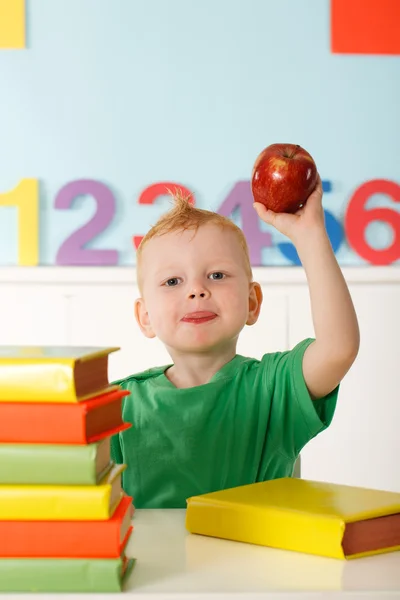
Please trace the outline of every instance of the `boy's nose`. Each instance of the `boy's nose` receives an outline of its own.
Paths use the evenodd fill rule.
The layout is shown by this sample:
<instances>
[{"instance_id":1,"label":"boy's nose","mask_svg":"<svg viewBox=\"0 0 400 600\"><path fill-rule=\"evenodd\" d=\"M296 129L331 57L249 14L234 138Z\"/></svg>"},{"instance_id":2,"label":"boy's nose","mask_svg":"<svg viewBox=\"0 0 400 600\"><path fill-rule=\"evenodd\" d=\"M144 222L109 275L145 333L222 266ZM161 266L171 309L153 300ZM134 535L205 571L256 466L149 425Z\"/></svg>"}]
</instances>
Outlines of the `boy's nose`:
<instances>
[{"instance_id":1,"label":"boy's nose","mask_svg":"<svg viewBox=\"0 0 400 600\"><path fill-rule=\"evenodd\" d=\"M202 298L208 298L210 295L208 290L204 287L194 287L196 288L192 288L189 294L189 298L191 299Z\"/></svg>"}]
</instances>

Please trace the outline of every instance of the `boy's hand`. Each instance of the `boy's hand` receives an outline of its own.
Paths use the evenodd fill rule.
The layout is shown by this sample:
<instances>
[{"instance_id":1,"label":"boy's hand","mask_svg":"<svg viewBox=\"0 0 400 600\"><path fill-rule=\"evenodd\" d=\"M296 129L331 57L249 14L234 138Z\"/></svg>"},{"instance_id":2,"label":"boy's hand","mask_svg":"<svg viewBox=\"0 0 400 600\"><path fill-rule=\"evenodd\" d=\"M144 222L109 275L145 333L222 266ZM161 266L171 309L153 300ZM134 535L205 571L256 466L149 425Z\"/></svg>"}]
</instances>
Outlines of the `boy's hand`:
<instances>
[{"instance_id":1,"label":"boy's hand","mask_svg":"<svg viewBox=\"0 0 400 600\"><path fill-rule=\"evenodd\" d=\"M317 183L315 188L308 198L304 206L294 214L284 213L276 213L267 209L263 204L256 202L253 205L258 215L265 223L273 225L276 229L289 238L296 246L296 241L301 239L312 231L319 229L325 231L324 214L322 204L322 195L323 195L321 178L318 173Z\"/></svg>"}]
</instances>

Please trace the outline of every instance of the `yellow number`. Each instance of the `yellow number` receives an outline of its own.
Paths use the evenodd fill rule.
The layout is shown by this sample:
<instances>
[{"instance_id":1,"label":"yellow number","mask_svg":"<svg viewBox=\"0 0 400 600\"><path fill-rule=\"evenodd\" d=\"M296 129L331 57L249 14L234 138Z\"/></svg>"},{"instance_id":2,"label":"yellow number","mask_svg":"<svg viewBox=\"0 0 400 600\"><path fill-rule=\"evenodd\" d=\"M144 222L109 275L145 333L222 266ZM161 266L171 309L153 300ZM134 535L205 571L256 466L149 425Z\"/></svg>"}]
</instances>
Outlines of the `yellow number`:
<instances>
[{"instance_id":1,"label":"yellow number","mask_svg":"<svg viewBox=\"0 0 400 600\"><path fill-rule=\"evenodd\" d=\"M18 49L25 48L25 0L0 0L0 49Z\"/></svg>"},{"instance_id":2,"label":"yellow number","mask_svg":"<svg viewBox=\"0 0 400 600\"><path fill-rule=\"evenodd\" d=\"M39 204L38 179L24 179L11 191L0 194L0 206L15 206L18 210L18 266L34 266L38 265L39 259Z\"/></svg>"}]
</instances>

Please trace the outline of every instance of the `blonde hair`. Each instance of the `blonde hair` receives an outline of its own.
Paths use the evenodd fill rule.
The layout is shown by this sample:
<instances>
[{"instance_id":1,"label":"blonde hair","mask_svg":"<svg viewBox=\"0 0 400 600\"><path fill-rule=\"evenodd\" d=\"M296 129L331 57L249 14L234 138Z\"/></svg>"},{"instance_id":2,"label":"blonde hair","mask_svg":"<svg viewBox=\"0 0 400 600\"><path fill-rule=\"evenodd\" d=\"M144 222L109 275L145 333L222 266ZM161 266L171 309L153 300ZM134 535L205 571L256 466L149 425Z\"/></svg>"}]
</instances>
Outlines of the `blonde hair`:
<instances>
[{"instance_id":1,"label":"blonde hair","mask_svg":"<svg viewBox=\"0 0 400 600\"><path fill-rule=\"evenodd\" d=\"M167 213L163 214L155 224L151 228L143 238L136 252L137 277L139 286L141 289L141 279L140 274L142 253L145 246L152 238L177 231L192 230L196 232L199 227L206 224L210 224L219 225L221 228L233 231L237 237L244 254L246 271L251 282L253 277L250 261L248 245L244 233L233 221L226 217L215 212L194 207L190 202L191 196L183 194L182 190L176 189L174 193L167 189L173 200L174 206Z\"/></svg>"}]
</instances>

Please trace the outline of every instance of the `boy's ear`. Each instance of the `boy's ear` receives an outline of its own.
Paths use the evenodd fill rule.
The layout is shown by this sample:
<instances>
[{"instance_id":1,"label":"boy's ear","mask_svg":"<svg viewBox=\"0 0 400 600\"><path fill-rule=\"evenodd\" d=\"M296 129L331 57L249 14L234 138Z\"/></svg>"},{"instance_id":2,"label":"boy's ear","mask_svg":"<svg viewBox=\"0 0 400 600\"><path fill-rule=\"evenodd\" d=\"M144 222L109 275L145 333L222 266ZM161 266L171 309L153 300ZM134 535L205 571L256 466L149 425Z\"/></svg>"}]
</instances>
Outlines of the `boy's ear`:
<instances>
[{"instance_id":1,"label":"boy's ear","mask_svg":"<svg viewBox=\"0 0 400 600\"><path fill-rule=\"evenodd\" d=\"M151 325L149 315L146 309L145 303L143 298L138 298L135 302L134 308L135 316L137 322L143 334L148 338L152 338L156 337Z\"/></svg>"},{"instance_id":2,"label":"boy's ear","mask_svg":"<svg viewBox=\"0 0 400 600\"><path fill-rule=\"evenodd\" d=\"M247 322L246 320L246 325L252 325L256 323L258 319L260 313L263 297L262 289L259 283L255 282L251 282L250 286L249 295L249 312Z\"/></svg>"}]
</instances>

